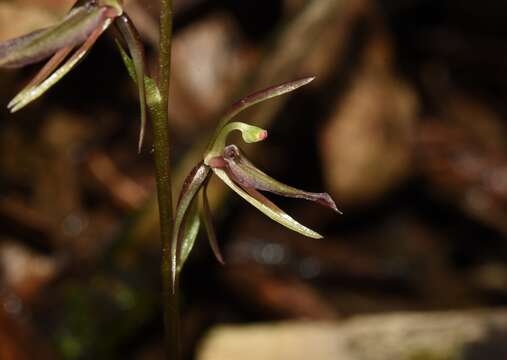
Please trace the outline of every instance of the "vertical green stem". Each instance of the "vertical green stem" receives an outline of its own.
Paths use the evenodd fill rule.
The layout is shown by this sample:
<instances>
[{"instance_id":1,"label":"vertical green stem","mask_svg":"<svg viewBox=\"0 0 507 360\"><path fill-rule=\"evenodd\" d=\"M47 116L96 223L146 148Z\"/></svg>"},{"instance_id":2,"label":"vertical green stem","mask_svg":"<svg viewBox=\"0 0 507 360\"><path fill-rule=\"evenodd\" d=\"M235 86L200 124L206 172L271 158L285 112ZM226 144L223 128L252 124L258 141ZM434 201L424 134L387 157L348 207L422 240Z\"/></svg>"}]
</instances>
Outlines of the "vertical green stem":
<instances>
[{"instance_id":1,"label":"vertical green stem","mask_svg":"<svg viewBox=\"0 0 507 360\"><path fill-rule=\"evenodd\" d=\"M159 58L160 70L160 82L159 86L162 99L162 103L168 103L168 99L171 67L171 51L172 29L172 10L173 12L172 0L161 0L160 32Z\"/></svg>"},{"instance_id":2,"label":"vertical green stem","mask_svg":"<svg viewBox=\"0 0 507 360\"><path fill-rule=\"evenodd\" d=\"M158 200L160 220L162 249L162 264L161 268L164 309L165 341L167 355L169 359L177 360L181 359L181 351L179 309L179 290L177 282L172 290L171 258L170 254L173 223L173 215L172 192L170 158L170 147L168 123L168 109L171 63L172 17L172 0L161 0L160 28L159 63L159 87L161 98L160 106L152 117L154 136L154 146Z\"/></svg>"}]
</instances>

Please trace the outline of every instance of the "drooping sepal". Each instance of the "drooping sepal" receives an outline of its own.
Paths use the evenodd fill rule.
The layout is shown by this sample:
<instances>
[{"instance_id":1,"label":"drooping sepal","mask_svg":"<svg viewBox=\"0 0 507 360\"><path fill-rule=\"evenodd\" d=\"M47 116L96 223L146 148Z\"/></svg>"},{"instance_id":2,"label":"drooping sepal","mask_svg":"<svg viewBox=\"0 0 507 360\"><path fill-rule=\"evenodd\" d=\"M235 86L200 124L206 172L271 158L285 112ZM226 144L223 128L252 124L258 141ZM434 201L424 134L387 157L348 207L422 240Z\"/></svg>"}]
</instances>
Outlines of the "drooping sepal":
<instances>
[{"instance_id":1,"label":"drooping sepal","mask_svg":"<svg viewBox=\"0 0 507 360\"><path fill-rule=\"evenodd\" d=\"M141 118L138 146L138 151L141 152L144 137L147 119L146 96L146 87L144 79L145 77L145 57L144 48L138 32L129 17L125 14L122 14L114 23L122 35L127 45L132 58L132 62L134 66L134 71L139 95Z\"/></svg>"},{"instance_id":2,"label":"drooping sepal","mask_svg":"<svg viewBox=\"0 0 507 360\"><path fill-rule=\"evenodd\" d=\"M201 221L200 221L198 205L198 198L194 197L189 206L184 216L179 234L178 242L180 246L177 265L177 269L178 273L180 273L194 246L197 236L199 232Z\"/></svg>"},{"instance_id":3,"label":"drooping sepal","mask_svg":"<svg viewBox=\"0 0 507 360\"><path fill-rule=\"evenodd\" d=\"M210 168L201 162L190 172L185 181L182 188L176 209L171 247L171 262L173 278L172 281L174 286L177 274L181 271L181 249L185 248L185 256L188 256L195 241L195 236L186 236L185 231L185 220L190 207L197 194L210 174Z\"/></svg>"}]
</instances>

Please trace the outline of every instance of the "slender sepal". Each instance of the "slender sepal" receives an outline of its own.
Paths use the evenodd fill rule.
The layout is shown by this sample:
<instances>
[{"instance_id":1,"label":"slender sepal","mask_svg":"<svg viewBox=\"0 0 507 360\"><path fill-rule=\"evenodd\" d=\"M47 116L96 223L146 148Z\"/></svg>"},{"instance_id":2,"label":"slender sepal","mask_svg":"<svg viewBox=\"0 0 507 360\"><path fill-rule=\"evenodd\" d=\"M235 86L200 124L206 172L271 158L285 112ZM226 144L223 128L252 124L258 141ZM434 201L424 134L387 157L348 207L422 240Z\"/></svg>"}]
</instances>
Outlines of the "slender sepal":
<instances>
[{"instance_id":1,"label":"slender sepal","mask_svg":"<svg viewBox=\"0 0 507 360\"><path fill-rule=\"evenodd\" d=\"M316 77L307 77L296 80L287 82L261 90L245 97L240 100L233 105L222 119L222 121L228 122L229 121L241 112L256 104L267 100L293 91L313 81Z\"/></svg>"},{"instance_id":2,"label":"slender sepal","mask_svg":"<svg viewBox=\"0 0 507 360\"><path fill-rule=\"evenodd\" d=\"M144 79L145 77L145 57L144 48L138 32L129 17L125 14L124 14L115 21L116 26L122 35L127 44L130 54L131 54L134 67L136 82L138 87L139 99L140 103L141 121L139 136L138 149L139 153L141 151L144 138L147 118L146 99L146 88Z\"/></svg>"},{"instance_id":3,"label":"slender sepal","mask_svg":"<svg viewBox=\"0 0 507 360\"><path fill-rule=\"evenodd\" d=\"M245 191L242 187L235 183L223 169L213 168L213 172L228 186L240 196L267 216L273 220L288 228L305 236L318 239L323 237L321 235L299 223L254 189L253 188L249 189L250 194ZM255 197L251 195L253 193Z\"/></svg>"},{"instance_id":4,"label":"slender sepal","mask_svg":"<svg viewBox=\"0 0 507 360\"><path fill-rule=\"evenodd\" d=\"M205 227L210 245L211 248L217 260L223 265L225 264L224 258L221 253L213 223L212 218L210 207L207 194L207 189L209 181L209 177L205 182L203 186L202 193L202 217Z\"/></svg>"}]
</instances>

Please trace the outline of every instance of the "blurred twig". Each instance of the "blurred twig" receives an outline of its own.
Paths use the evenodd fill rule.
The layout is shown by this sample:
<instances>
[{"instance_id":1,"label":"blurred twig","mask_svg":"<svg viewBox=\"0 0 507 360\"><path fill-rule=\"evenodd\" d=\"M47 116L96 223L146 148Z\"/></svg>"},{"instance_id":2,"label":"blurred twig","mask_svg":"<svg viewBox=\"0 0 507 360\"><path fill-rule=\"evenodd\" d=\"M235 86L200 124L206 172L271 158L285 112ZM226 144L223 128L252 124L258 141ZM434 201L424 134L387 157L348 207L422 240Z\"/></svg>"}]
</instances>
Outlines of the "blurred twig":
<instances>
[{"instance_id":1,"label":"blurred twig","mask_svg":"<svg viewBox=\"0 0 507 360\"><path fill-rule=\"evenodd\" d=\"M89 156L86 162L87 169L93 177L107 192L117 206L127 211L136 210L139 208L148 196L146 189L138 184L130 178L120 172L120 171L110 157L103 153L98 152Z\"/></svg>"}]
</instances>

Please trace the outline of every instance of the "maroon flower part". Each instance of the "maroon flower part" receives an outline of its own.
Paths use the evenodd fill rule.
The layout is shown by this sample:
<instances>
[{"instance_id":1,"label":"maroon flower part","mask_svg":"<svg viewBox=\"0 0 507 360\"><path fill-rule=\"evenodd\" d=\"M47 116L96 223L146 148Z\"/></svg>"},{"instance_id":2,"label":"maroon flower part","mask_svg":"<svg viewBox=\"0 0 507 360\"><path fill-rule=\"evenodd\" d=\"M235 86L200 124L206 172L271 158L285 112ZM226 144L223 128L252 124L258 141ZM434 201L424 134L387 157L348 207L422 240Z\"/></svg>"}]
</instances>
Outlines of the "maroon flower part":
<instances>
[{"instance_id":1,"label":"maroon flower part","mask_svg":"<svg viewBox=\"0 0 507 360\"><path fill-rule=\"evenodd\" d=\"M225 147L223 156L215 159L213 167L223 169L234 182L249 193L258 194L257 190L269 192L282 196L310 200L330 208L339 213L340 213L330 195L326 193L316 193L300 190L282 183L272 178L254 166L242 153L236 145L230 145Z\"/></svg>"}]
</instances>

